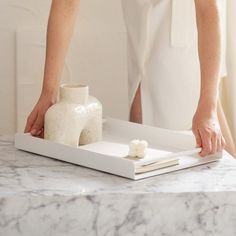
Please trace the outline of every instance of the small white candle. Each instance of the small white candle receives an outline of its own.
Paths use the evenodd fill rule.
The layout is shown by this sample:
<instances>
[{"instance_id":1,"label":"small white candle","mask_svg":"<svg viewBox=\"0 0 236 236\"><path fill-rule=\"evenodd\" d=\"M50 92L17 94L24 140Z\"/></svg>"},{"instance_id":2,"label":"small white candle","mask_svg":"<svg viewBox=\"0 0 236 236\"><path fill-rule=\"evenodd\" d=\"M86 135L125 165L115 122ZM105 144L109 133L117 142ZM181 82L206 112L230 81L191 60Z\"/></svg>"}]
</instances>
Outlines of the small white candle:
<instances>
[{"instance_id":1,"label":"small white candle","mask_svg":"<svg viewBox=\"0 0 236 236\"><path fill-rule=\"evenodd\" d=\"M128 155L132 157L143 158L144 158L146 154L146 150L148 146L148 144L146 140L141 140L136 139L132 140L129 144L129 151Z\"/></svg>"}]
</instances>

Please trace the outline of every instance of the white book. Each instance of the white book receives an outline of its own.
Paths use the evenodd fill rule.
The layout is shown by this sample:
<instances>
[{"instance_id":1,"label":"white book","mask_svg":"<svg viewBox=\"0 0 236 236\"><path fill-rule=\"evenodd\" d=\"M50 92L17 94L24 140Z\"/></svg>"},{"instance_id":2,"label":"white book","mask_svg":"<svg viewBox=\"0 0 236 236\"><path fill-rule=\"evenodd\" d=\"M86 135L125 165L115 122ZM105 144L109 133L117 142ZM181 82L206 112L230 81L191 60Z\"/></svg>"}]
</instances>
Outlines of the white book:
<instances>
[{"instance_id":1,"label":"white book","mask_svg":"<svg viewBox=\"0 0 236 236\"><path fill-rule=\"evenodd\" d=\"M92 143L85 145L81 145L77 148L34 137L29 134L19 133L15 134L15 147L19 149L55 159L60 160L117 175L135 180L141 179L161 174L170 172L203 164L219 160L222 156L222 152L202 158L197 153L201 150L195 147L195 139L191 132L183 132L164 129L135 123L111 118L107 117L103 123L103 137L101 141ZM128 157L129 142L134 139L143 139L147 141L149 145L145 157L141 159Z\"/></svg>"}]
</instances>

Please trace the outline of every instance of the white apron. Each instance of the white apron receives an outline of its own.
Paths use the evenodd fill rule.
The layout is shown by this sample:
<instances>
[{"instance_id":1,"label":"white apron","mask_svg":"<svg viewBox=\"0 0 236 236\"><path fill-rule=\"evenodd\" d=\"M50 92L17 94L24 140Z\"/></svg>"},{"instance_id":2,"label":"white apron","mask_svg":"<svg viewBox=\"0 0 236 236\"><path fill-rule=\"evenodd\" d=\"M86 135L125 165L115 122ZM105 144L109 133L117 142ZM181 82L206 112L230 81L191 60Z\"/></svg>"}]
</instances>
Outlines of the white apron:
<instances>
[{"instance_id":1,"label":"white apron","mask_svg":"<svg viewBox=\"0 0 236 236\"><path fill-rule=\"evenodd\" d=\"M197 36L197 29L195 15L195 7L194 0L122 0L123 11L128 35L128 68L129 108L130 110L137 88L141 81L142 120L144 124L170 129L186 130L191 129L192 123L192 118L196 110L200 91L200 69L198 53Z\"/></svg>"}]
</instances>

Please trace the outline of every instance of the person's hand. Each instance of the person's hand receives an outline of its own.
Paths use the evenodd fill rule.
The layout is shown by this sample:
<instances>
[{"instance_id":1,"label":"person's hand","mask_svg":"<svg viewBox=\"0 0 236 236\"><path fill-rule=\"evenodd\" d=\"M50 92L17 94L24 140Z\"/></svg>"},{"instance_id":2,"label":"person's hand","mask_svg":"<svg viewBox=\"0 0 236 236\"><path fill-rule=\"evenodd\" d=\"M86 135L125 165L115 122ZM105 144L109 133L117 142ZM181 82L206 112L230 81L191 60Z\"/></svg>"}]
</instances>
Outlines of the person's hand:
<instances>
[{"instance_id":1,"label":"person's hand","mask_svg":"<svg viewBox=\"0 0 236 236\"><path fill-rule=\"evenodd\" d=\"M192 125L192 130L196 140L197 147L202 147L202 151L198 154L203 157L210 154L214 154L217 152L222 151L225 147L226 143L224 138L222 135L218 118L217 113L216 111L210 109L205 105L200 106L202 105L198 106L197 110L193 118Z\"/></svg>"},{"instance_id":2,"label":"person's hand","mask_svg":"<svg viewBox=\"0 0 236 236\"><path fill-rule=\"evenodd\" d=\"M50 106L52 106L56 101L57 100L50 97L51 96L41 95L38 101L30 114L27 119L27 121L24 132L26 133L30 132L31 134L31 135L43 138L44 136L44 118L45 114Z\"/></svg>"}]
</instances>

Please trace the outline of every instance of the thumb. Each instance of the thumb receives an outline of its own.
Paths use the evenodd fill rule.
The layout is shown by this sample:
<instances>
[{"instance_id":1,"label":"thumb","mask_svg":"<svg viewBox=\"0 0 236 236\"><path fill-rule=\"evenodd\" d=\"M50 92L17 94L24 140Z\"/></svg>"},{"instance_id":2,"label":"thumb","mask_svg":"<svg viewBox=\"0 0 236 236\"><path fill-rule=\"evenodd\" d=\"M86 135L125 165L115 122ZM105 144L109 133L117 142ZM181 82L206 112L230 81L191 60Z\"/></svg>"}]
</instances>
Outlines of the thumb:
<instances>
[{"instance_id":1,"label":"thumb","mask_svg":"<svg viewBox=\"0 0 236 236\"><path fill-rule=\"evenodd\" d=\"M38 135L40 130L43 128L44 118L44 116L38 113L37 119L36 120L31 130L31 134L34 135Z\"/></svg>"}]
</instances>

